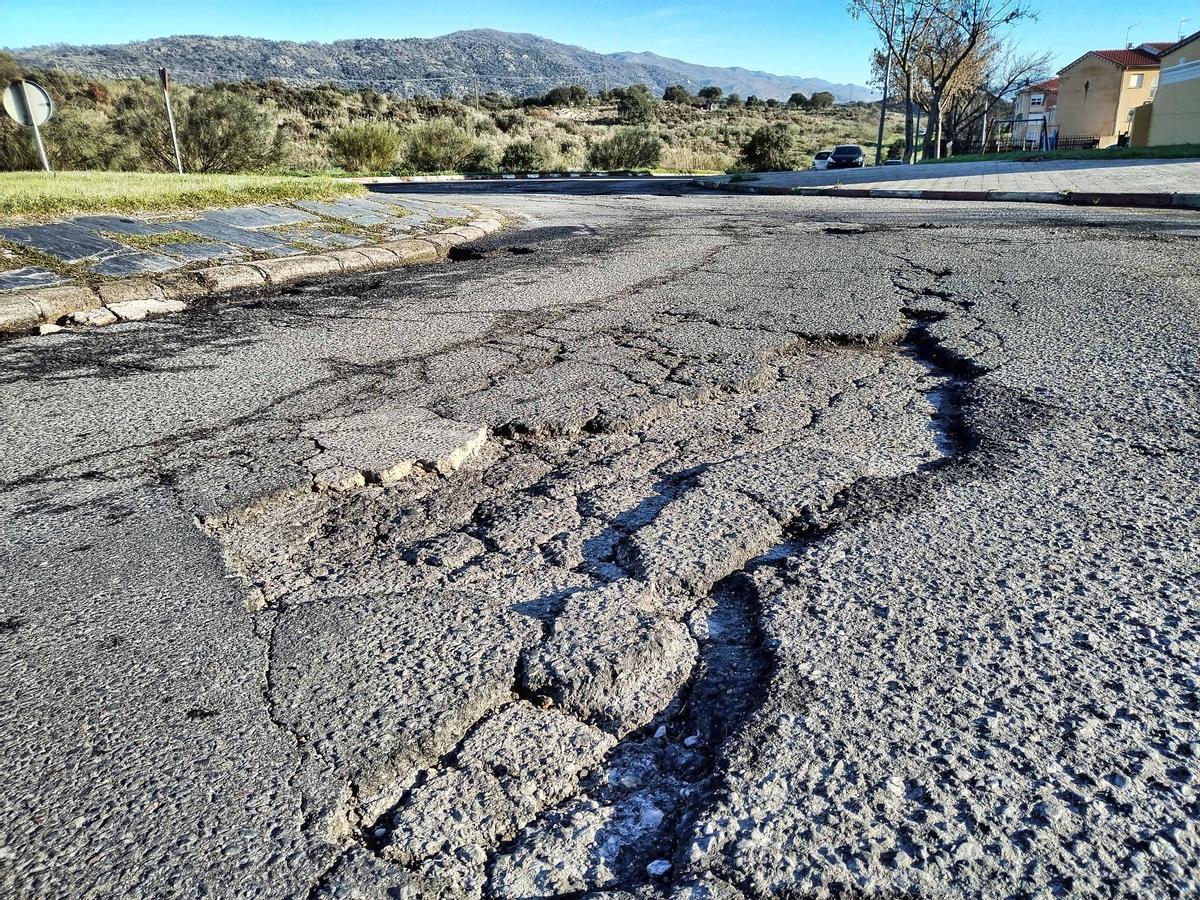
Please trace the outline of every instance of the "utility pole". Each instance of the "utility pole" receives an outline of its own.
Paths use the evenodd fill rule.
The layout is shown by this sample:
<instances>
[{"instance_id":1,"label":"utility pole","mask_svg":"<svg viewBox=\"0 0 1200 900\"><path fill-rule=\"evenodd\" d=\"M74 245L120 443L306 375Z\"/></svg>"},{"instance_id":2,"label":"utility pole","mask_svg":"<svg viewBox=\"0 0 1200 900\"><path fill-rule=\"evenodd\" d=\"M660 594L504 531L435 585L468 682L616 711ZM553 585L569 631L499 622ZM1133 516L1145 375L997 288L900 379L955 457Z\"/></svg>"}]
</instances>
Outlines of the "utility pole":
<instances>
[{"instance_id":1,"label":"utility pole","mask_svg":"<svg viewBox=\"0 0 1200 900\"><path fill-rule=\"evenodd\" d=\"M175 123L169 95L169 75L166 66L159 69L160 78L174 152L177 170L180 175L184 174Z\"/></svg>"},{"instance_id":2,"label":"utility pole","mask_svg":"<svg viewBox=\"0 0 1200 900\"><path fill-rule=\"evenodd\" d=\"M896 16L896 5L899 0L892 0L891 15L889 30L886 40L887 52L883 77L881 105L875 160L875 165L880 167L882 160L882 149L884 137L886 110L890 80L890 73L892 58L891 43L894 35Z\"/></svg>"}]
</instances>

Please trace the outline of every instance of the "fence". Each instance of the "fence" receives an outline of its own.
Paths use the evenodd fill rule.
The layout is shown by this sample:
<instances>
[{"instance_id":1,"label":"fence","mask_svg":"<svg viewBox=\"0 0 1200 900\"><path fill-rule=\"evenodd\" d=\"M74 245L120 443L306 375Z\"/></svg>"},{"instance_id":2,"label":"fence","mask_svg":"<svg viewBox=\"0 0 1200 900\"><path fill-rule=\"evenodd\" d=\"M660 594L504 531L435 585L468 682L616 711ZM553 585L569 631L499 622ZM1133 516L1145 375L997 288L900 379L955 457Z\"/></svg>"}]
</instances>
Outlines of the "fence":
<instances>
[{"instance_id":1,"label":"fence","mask_svg":"<svg viewBox=\"0 0 1200 900\"><path fill-rule=\"evenodd\" d=\"M947 147L948 152L954 155L982 155L1039 149L1040 136L1029 136L1025 137L1003 134L984 141L977 140L957 140ZM1051 133L1048 137L1049 148L1060 150L1094 149L1099 146L1100 139L1098 135L1074 135L1064 136Z\"/></svg>"},{"instance_id":2,"label":"fence","mask_svg":"<svg viewBox=\"0 0 1200 900\"><path fill-rule=\"evenodd\" d=\"M1089 149L1096 149L1099 145L1100 139L1098 135L1072 135L1068 136L1054 135L1051 139L1051 148L1060 150Z\"/></svg>"}]
</instances>

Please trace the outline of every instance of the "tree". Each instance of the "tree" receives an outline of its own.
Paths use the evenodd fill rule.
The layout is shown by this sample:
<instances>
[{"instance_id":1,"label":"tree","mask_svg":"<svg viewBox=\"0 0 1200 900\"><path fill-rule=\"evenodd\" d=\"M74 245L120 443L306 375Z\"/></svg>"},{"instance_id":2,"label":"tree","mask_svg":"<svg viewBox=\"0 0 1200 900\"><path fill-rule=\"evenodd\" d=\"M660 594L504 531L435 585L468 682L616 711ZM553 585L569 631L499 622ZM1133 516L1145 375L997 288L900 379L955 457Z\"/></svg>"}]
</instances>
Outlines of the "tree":
<instances>
[{"instance_id":1,"label":"tree","mask_svg":"<svg viewBox=\"0 0 1200 900\"><path fill-rule=\"evenodd\" d=\"M655 103L646 86L641 84L635 84L622 91L617 101L617 108L618 116L622 123L629 124L645 124L653 120Z\"/></svg>"},{"instance_id":2,"label":"tree","mask_svg":"<svg viewBox=\"0 0 1200 900\"><path fill-rule=\"evenodd\" d=\"M743 147L741 157L743 163L756 171L777 171L790 169L792 164L793 139L791 130L784 122L760 126Z\"/></svg>"},{"instance_id":3,"label":"tree","mask_svg":"<svg viewBox=\"0 0 1200 900\"><path fill-rule=\"evenodd\" d=\"M920 50L919 60L928 93L928 125L924 140L925 157L941 158L944 145L944 115L948 104L959 94L968 90L975 70L983 68L989 42L1000 40L998 34L1002 28L1034 15L1023 0L963 0L961 6L943 6L928 39Z\"/></svg>"},{"instance_id":4,"label":"tree","mask_svg":"<svg viewBox=\"0 0 1200 900\"><path fill-rule=\"evenodd\" d=\"M779 107L780 104L777 98L768 98L766 101L766 106L773 109Z\"/></svg>"},{"instance_id":5,"label":"tree","mask_svg":"<svg viewBox=\"0 0 1200 900\"><path fill-rule=\"evenodd\" d=\"M721 98L723 91L720 86L710 85L700 89L698 96L704 101L706 110L711 108L717 100Z\"/></svg>"},{"instance_id":6,"label":"tree","mask_svg":"<svg viewBox=\"0 0 1200 900\"><path fill-rule=\"evenodd\" d=\"M813 94L809 99L808 108L815 110L825 109L833 106L835 99L833 94L827 91L821 91Z\"/></svg>"},{"instance_id":7,"label":"tree","mask_svg":"<svg viewBox=\"0 0 1200 900\"><path fill-rule=\"evenodd\" d=\"M1004 40L991 40L980 46L976 59L963 66L957 85L944 105L943 141L956 148L982 138L986 119L989 125L994 117L993 109L1012 93L1049 77L1052 59L1050 54L1018 54Z\"/></svg>"},{"instance_id":8,"label":"tree","mask_svg":"<svg viewBox=\"0 0 1200 900\"><path fill-rule=\"evenodd\" d=\"M673 85L666 88L663 95L663 101L683 105L692 103L692 96L685 86L681 85Z\"/></svg>"},{"instance_id":9,"label":"tree","mask_svg":"<svg viewBox=\"0 0 1200 900\"><path fill-rule=\"evenodd\" d=\"M742 104L742 100L736 92L731 92L725 99L724 104L726 108L730 108L739 106Z\"/></svg>"},{"instance_id":10,"label":"tree","mask_svg":"<svg viewBox=\"0 0 1200 900\"><path fill-rule=\"evenodd\" d=\"M584 86L577 84L554 87L541 98L541 105L554 107L579 106L587 102L590 95Z\"/></svg>"},{"instance_id":11,"label":"tree","mask_svg":"<svg viewBox=\"0 0 1200 900\"><path fill-rule=\"evenodd\" d=\"M786 105L790 108L807 108L809 104L809 98L801 92L794 92L789 98Z\"/></svg>"},{"instance_id":12,"label":"tree","mask_svg":"<svg viewBox=\"0 0 1200 900\"><path fill-rule=\"evenodd\" d=\"M587 162L589 168L602 171L617 169L634 169L651 168L657 165L660 159L663 147L662 142L645 128L624 127L616 130L610 137L593 145L588 153Z\"/></svg>"},{"instance_id":13,"label":"tree","mask_svg":"<svg viewBox=\"0 0 1200 900\"><path fill-rule=\"evenodd\" d=\"M865 17L874 25L883 45L875 54L876 71L882 71L888 58L898 75L906 111L906 144L910 149L913 143L912 109L915 103L927 112L927 128L924 138L925 156L941 157L946 108L976 79L969 73L980 62L983 49L992 41L1004 41L1003 30L1016 22L1035 17L1026 0L849 0L851 15Z\"/></svg>"},{"instance_id":14,"label":"tree","mask_svg":"<svg viewBox=\"0 0 1200 900\"><path fill-rule=\"evenodd\" d=\"M752 108L761 105L762 101L755 95L751 95L746 98L745 105L746 108Z\"/></svg>"},{"instance_id":15,"label":"tree","mask_svg":"<svg viewBox=\"0 0 1200 900\"><path fill-rule=\"evenodd\" d=\"M557 86L548 91L541 99L541 105L549 107L561 107L571 105L570 89L566 86Z\"/></svg>"},{"instance_id":16,"label":"tree","mask_svg":"<svg viewBox=\"0 0 1200 900\"><path fill-rule=\"evenodd\" d=\"M945 0L850 0L849 9L853 18L866 18L877 31L883 45L874 55L874 65L878 75L877 80L889 94L900 96L904 102L905 116L905 162L911 161L914 144L914 102L917 89L917 81L915 71L917 50L922 47L935 24L939 11L938 4ZM899 90L888 90L894 85L884 85L882 73L891 59L891 78Z\"/></svg>"}]
</instances>

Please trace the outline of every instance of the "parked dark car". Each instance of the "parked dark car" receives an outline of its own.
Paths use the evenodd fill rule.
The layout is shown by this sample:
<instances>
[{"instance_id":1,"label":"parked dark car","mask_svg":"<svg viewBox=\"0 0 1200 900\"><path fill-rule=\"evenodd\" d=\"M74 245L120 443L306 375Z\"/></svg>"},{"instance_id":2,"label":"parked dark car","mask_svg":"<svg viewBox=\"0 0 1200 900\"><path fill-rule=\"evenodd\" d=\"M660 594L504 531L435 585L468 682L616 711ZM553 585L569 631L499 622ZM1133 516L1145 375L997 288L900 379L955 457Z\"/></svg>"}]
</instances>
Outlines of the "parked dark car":
<instances>
[{"instance_id":1,"label":"parked dark car","mask_svg":"<svg viewBox=\"0 0 1200 900\"><path fill-rule=\"evenodd\" d=\"M858 145L839 145L833 150L828 161L827 169L854 168L864 167L865 159L863 148Z\"/></svg>"}]
</instances>

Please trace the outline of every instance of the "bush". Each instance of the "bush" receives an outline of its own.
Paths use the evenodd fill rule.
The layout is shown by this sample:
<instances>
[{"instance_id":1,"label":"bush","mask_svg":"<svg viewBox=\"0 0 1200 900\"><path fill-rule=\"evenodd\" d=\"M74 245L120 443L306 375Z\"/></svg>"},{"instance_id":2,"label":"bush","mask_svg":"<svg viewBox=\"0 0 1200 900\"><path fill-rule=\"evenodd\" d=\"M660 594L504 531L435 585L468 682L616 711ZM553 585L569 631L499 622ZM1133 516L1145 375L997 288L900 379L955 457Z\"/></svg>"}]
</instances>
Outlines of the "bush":
<instances>
[{"instance_id":1,"label":"bush","mask_svg":"<svg viewBox=\"0 0 1200 900\"><path fill-rule=\"evenodd\" d=\"M474 171L486 168L491 149L477 141L464 129L455 125L449 118L439 118L414 128L409 132L405 156L408 166L416 172L461 171Z\"/></svg>"},{"instance_id":2,"label":"bush","mask_svg":"<svg viewBox=\"0 0 1200 900\"><path fill-rule=\"evenodd\" d=\"M550 148L541 140L518 140L507 145L500 159L500 168L507 171L542 171L551 168L551 155Z\"/></svg>"},{"instance_id":3,"label":"bush","mask_svg":"<svg viewBox=\"0 0 1200 900\"><path fill-rule=\"evenodd\" d=\"M772 125L763 125L755 132L742 148L741 163L756 171L777 171L791 168L792 162L793 140L791 132L786 124L781 123Z\"/></svg>"},{"instance_id":4,"label":"bush","mask_svg":"<svg viewBox=\"0 0 1200 900\"><path fill-rule=\"evenodd\" d=\"M619 128L608 138L593 145L588 153L587 162L590 169L600 170L652 168L658 164L663 150L663 143L645 128Z\"/></svg>"},{"instance_id":5,"label":"bush","mask_svg":"<svg viewBox=\"0 0 1200 900\"><path fill-rule=\"evenodd\" d=\"M264 107L250 98L223 89L206 89L184 94L177 91L173 101L182 161L186 172L211 173L229 173L259 171L274 165L282 157L283 143L272 117ZM146 87L126 100L114 123L115 130L135 144L137 158L131 161L139 168L150 167L169 172L175 168L175 158L160 94Z\"/></svg>"},{"instance_id":6,"label":"bush","mask_svg":"<svg viewBox=\"0 0 1200 900\"><path fill-rule=\"evenodd\" d=\"M329 139L330 148L335 162L347 171L380 171L390 169L395 163L403 142L400 132L393 126L380 122L362 122L337 130Z\"/></svg>"},{"instance_id":7,"label":"bush","mask_svg":"<svg viewBox=\"0 0 1200 900\"><path fill-rule=\"evenodd\" d=\"M520 130L527 124L529 120L525 113L519 110L509 110L495 113L494 120L499 131L506 133L510 133L516 130Z\"/></svg>"}]
</instances>

